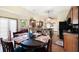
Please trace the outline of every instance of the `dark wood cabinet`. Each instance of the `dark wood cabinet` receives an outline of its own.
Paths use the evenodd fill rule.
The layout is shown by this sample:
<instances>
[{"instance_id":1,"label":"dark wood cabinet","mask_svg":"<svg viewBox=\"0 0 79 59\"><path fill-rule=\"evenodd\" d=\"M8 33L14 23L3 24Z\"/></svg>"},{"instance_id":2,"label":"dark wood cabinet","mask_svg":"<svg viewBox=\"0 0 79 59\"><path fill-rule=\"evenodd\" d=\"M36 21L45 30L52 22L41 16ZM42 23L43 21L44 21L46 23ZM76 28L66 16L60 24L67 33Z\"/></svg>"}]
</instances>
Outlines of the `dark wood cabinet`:
<instances>
[{"instance_id":1,"label":"dark wood cabinet","mask_svg":"<svg viewBox=\"0 0 79 59\"><path fill-rule=\"evenodd\" d=\"M70 10L68 14L67 18L71 18L71 23L74 24L78 24L78 6L73 6Z\"/></svg>"},{"instance_id":2,"label":"dark wood cabinet","mask_svg":"<svg viewBox=\"0 0 79 59\"><path fill-rule=\"evenodd\" d=\"M69 52L77 52L78 50L78 42L79 38L78 40L78 34L68 33L64 33L64 51Z\"/></svg>"}]
</instances>

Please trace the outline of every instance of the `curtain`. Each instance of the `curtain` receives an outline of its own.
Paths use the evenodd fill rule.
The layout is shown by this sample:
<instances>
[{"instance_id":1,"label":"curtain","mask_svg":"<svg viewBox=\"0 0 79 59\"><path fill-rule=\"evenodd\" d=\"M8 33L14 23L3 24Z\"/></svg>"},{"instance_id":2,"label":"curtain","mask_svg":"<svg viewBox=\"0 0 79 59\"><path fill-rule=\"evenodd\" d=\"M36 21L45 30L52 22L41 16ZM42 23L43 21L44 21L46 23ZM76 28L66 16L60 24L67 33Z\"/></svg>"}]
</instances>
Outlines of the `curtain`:
<instances>
[{"instance_id":1,"label":"curtain","mask_svg":"<svg viewBox=\"0 0 79 59\"><path fill-rule=\"evenodd\" d=\"M1 38L6 39L8 38L9 30L11 31L11 37L13 37L13 32L16 32L17 26L17 21L12 19L2 18L0 18L0 36Z\"/></svg>"}]
</instances>

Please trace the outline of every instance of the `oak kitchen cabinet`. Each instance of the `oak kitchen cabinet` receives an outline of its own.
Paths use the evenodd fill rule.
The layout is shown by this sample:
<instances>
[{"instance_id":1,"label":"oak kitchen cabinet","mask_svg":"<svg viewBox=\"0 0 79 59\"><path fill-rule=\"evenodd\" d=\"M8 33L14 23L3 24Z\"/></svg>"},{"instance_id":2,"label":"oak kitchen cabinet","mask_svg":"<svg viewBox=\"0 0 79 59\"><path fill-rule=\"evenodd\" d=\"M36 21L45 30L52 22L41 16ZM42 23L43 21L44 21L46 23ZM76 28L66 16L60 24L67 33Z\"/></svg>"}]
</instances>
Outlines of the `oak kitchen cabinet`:
<instances>
[{"instance_id":1,"label":"oak kitchen cabinet","mask_svg":"<svg viewBox=\"0 0 79 59\"><path fill-rule=\"evenodd\" d=\"M70 33L64 33L64 51L69 52L77 52L78 50L78 34Z\"/></svg>"}]
</instances>

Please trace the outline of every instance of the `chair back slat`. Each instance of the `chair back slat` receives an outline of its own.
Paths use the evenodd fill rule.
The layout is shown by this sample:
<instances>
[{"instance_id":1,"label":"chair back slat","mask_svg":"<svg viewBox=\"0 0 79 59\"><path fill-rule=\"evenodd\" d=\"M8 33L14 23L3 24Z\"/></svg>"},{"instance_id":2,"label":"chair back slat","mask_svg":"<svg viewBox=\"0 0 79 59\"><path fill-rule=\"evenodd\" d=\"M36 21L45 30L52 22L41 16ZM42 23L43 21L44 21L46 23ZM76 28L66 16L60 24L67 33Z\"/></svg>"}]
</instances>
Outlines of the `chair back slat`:
<instances>
[{"instance_id":1,"label":"chair back slat","mask_svg":"<svg viewBox=\"0 0 79 59\"><path fill-rule=\"evenodd\" d=\"M17 33L18 34L24 33L28 32L28 29L26 29L16 32L13 33L13 37L18 37Z\"/></svg>"},{"instance_id":2,"label":"chair back slat","mask_svg":"<svg viewBox=\"0 0 79 59\"><path fill-rule=\"evenodd\" d=\"M2 45L3 51L4 52L13 52L14 51L13 44L12 42L7 42L2 40L2 37L0 40Z\"/></svg>"},{"instance_id":3,"label":"chair back slat","mask_svg":"<svg viewBox=\"0 0 79 59\"><path fill-rule=\"evenodd\" d=\"M48 43L47 44L47 51L50 52L52 51L52 40L49 39Z\"/></svg>"}]
</instances>

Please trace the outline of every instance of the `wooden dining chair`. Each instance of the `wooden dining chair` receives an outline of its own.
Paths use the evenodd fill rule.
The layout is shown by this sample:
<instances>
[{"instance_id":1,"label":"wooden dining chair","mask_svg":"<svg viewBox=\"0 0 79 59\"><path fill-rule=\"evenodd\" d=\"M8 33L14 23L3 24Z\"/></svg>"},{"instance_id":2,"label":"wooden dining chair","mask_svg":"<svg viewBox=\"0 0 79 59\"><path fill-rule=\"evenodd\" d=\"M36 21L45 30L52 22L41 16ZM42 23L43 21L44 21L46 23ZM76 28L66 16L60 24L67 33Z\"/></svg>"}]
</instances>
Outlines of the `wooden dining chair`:
<instances>
[{"instance_id":1,"label":"wooden dining chair","mask_svg":"<svg viewBox=\"0 0 79 59\"><path fill-rule=\"evenodd\" d=\"M47 44L39 50L41 50L41 52L51 52L52 50L52 41L49 39Z\"/></svg>"},{"instance_id":2,"label":"wooden dining chair","mask_svg":"<svg viewBox=\"0 0 79 59\"><path fill-rule=\"evenodd\" d=\"M34 50L34 52L50 52L51 50L51 40L49 38L48 43L46 43L43 47L39 47Z\"/></svg>"},{"instance_id":3,"label":"wooden dining chair","mask_svg":"<svg viewBox=\"0 0 79 59\"><path fill-rule=\"evenodd\" d=\"M46 47L47 52L51 52L52 50L52 41L53 40L49 39L47 45L47 49Z\"/></svg>"},{"instance_id":4,"label":"wooden dining chair","mask_svg":"<svg viewBox=\"0 0 79 59\"><path fill-rule=\"evenodd\" d=\"M13 37L18 37L19 35L17 34L20 34L28 32L28 29L25 29L17 32L13 32Z\"/></svg>"},{"instance_id":5,"label":"wooden dining chair","mask_svg":"<svg viewBox=\"0 0 79 59\"><path fill-rule=\"evenodd\" d=\"M54 32L53 34L53 29L49 29L49 36L50 38L47 45L48 45L47 48L47 49L50 53L52 50L52 46L53 36Z\"/></svg>"},{"instance_id":6,"label":"wooden dining chair","mask_svg":"<svg viewBox=\"0 0 79 59\"><path fill-rule=\"evenodd\" d=\"M2 37L1 39L0 37L0 45L1 43Z\"/></svg>"},{"instance_id":7,"label":"wooden dining chair","mask_svg":"<svg viewBox=\"0 0 79 59\"><path fill-rule=\"evenodd\" d=\"M7 42L3 41L2 37L0 40L2 45L3 51L4 52L13 52L14 51L13 44L12 42Z\"/></svg>"}]
</instances>

